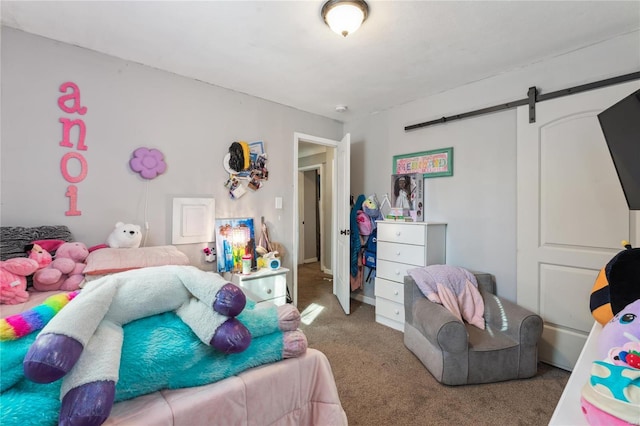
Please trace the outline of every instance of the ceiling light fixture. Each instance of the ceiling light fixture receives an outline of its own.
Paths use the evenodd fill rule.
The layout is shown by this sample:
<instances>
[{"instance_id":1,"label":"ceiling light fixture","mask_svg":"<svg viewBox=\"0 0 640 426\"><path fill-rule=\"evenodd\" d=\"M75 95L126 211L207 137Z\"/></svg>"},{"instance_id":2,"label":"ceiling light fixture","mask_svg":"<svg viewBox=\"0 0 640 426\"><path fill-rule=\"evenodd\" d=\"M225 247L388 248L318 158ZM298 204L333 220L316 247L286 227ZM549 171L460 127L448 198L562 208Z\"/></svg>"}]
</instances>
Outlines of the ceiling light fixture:
<instances>
[{"instance_id":1,"label":"ceiling light fixture","mask_svg":"<svg viewBox=\"0 0 640 426\"><path fill-rule=\"evenodd\" d=\"M323 6L321 14L326 24L335 32L345 37L350 34L356 31L367 18L368 14L368 4L363 0L329 0Z\"/></svg>"}]
</instances>

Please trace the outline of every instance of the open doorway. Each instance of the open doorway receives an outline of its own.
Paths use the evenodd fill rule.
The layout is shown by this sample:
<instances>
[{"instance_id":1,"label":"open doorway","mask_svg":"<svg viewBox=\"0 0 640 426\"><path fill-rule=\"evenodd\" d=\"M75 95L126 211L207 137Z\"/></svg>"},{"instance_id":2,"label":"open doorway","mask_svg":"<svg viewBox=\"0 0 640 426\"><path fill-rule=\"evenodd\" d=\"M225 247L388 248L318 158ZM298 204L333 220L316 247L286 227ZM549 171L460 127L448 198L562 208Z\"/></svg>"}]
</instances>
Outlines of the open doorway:
<instances>
[{"instance_id":1,"label":"open doorway","mask_svg":"<svg viewBox=\"0 0 640 426\"><path fill-rule=\"evenodd\" d=\"M310 164L301 164L299 158L299 145L304 147L308 144L323 146L327 157L324 162L323 185L321 185L320 194L326 231L322 236L325 245L321 247L321 259L327 272L333 276L332 283L332 292L338 300L345 314L349 316L350 308L350 288L349 275L350 263L349 232L350 222L349 217L350 209L349 202L350 180L350 134L345 134L341 140L335 140L294 132L294 153L293 157L295 162L293 169L293 206L299 206L298 190L299 168ZM293 302L298 306L298 259L300 240L300 224L298 208L294 208L294 213L292 222L294 241L292 268L292 278Z\"/></svg>"},{"instance_id":2,"label":"open doorway","mask_svg":"<svg viewBox=\"0 0 640 426\"><path fill-rule=\"evenodd\" d=\"M324 216L323 199L321 198L323 173L324 164L310 166L299 168L298 191L298 196L299 204L298 208L300 225L298 264L319 263L321 271L326 269L322 250L324 243L322 240L324 232ZM300 160L304 160L303 156Z\"/></svg>"},{"instance_id":3,"label":"open doorway","mask_svg":"<svg viewBox=\"0 0 640 426\"><path fill-rule=\"evenodd\" d=\"M332 242L331 238L332 220L333 165L335 148L315 143L300 141L298 145L298 227L299 231L297 264L298 304L303 308L311 302L318 291L318 286L327 286L331 289L333 279L332 274Z\"/></svg>"}]
</instances>

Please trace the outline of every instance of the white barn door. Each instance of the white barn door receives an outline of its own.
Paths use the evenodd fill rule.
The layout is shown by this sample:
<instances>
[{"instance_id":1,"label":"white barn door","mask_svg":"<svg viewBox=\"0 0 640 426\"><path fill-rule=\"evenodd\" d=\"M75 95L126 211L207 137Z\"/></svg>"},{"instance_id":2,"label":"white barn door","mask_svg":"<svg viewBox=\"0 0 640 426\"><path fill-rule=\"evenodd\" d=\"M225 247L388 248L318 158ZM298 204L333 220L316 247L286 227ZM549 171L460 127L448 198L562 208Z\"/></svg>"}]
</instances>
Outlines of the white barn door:
<instances>
[{"instance_id":1,"label":"white barn door","mask_svg":"<svg viewBox=\"0 0 640 426\"><path fill-rule=\"evenodd\" d=\"M564 369L572 370L594 321L589 309L589 296L598 272L618 251L622 250L621 241L625 239L637 244L633 235L638 228L638 214L629 210L596 115L639 88L640 82L635 81L536 103L536 123L529 124L528 105L517 109L517 302L542 316L545 324L539 354L540 360Z\"/></svg>"}]
</instances>

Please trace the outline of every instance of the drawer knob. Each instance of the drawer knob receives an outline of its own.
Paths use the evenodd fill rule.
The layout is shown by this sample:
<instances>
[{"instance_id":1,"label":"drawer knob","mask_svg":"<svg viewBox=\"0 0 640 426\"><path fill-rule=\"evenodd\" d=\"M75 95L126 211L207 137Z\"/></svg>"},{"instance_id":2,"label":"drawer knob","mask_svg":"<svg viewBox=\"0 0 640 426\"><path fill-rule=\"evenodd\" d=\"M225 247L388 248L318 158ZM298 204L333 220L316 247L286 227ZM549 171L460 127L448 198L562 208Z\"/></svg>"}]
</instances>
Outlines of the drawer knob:
<instances>
[{"instance_id":1,"label":"drawer knob","mask_svg":"<svg viewBox=\"0 0 640 426\"><path fill-rule=\"evenodd\" d=\"M399 313L399 310L396 309L395 312L396 315L399 315L400 311Z\"/></svg>"},{"instance_id":2,"label":"drawer knob","mask_svg":"<svg viewBox=\"0 0 640 426\"><path fill-rule=\"evenodd\" d=\"M400 271L396 270L395 273L398 277L400 275Z\"/></svg>"},{"instance_id":3,"label":"drawer knob","mask_svg":"<svg viewBox=\"0 0 640 426\"><path fill-rule=\"evenodd\" d=\"M396 255L399 256L401 255L401 252L400 251L396 251Z\"/></svg>"},{"instance_id":4,"label":"drawer knob","mask_svg":"<svg viewBox=\"0 0 640 426\"><path fill-rule=\"evenodd\" d=\"M394 291L394 295L396 295L396 296L400 293L397 291L398 290Z\"/></svg>"},{"instance_id":5,"label":"drawer knob","mask_svg":"<svg viewBox=\"0 0 640 426\"><path fill-rule=\"evenodd\" d=\"M396 233L396 236L400 236L401 234L401 232L400 231L396 231L395 235Z\"/></svg>"},{"instance_id":6,"label":"drawer knob","mask_svg":"<svg viewBox=\"0 0 640 426\"><path fill-rule=\"evenodd\" d=\"M271 294L272 293L272 289L270 288L269 287L266 291L267 294Z\"/></svg>"}]
</instances>

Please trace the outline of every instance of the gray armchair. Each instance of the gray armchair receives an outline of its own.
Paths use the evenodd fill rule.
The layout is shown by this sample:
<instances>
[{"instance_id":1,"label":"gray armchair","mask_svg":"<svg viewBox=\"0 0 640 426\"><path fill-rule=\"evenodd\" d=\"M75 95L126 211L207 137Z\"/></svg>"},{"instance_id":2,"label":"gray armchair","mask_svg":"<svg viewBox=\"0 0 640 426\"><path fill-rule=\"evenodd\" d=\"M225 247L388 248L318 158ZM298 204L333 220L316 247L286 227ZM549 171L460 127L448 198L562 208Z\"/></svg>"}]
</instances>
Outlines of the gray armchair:
<instances>
[{"instance_id":1,"label":"gray armchair","mask_svg":"<svg viewBox=\"0 0 640 426\"><path fill-rule=\"evenodd\" d=\"M405 276L405 317L404 340L405 346L415 354L430 372L439 382L449 385L477 384L532 377L537 373L538 351L538 341L542 334L543 322L540 316L495 295L495 280L491 274L474 272L485 306L484 315L486 327L484 330L460 321L442 305L429 301L423 294L410 276Z\"/></svg>"}]
</instances>

